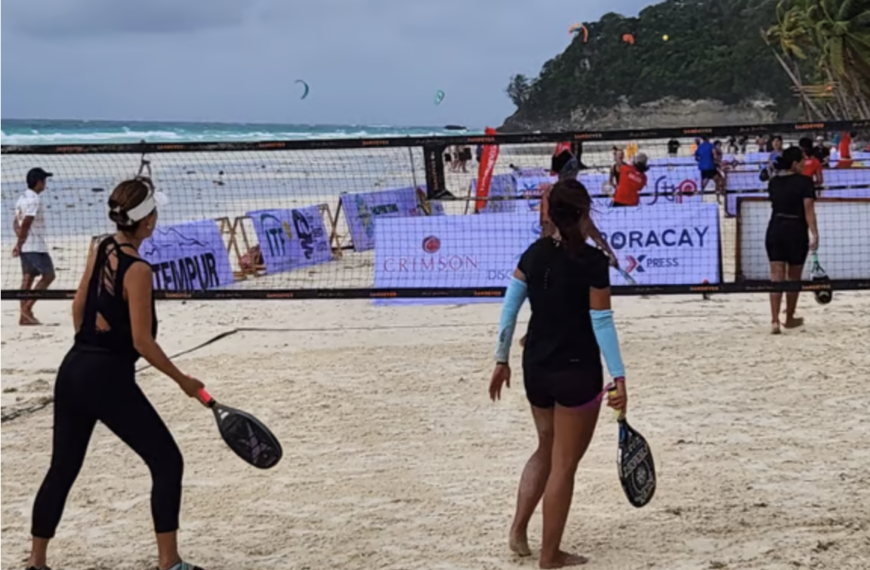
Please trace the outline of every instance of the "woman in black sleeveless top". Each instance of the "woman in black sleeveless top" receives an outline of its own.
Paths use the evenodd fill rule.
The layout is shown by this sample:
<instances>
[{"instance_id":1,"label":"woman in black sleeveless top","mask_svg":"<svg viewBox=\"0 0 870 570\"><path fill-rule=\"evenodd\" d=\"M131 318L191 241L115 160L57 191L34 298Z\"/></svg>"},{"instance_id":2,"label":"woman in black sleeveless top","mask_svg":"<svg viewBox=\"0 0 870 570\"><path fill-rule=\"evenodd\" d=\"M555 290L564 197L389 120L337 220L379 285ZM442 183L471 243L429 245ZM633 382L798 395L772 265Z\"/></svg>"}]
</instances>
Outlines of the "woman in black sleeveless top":
<instances>
[{"instance_id":1,"label":"woman in black sleeveless top","mask_svg":"<svg viewBox=\"0 0 870 570\"><path fill-rule=\"evenodd\" d=\"M184 374L172 363L156 342L157 324L152 293L152 271L150 265L140 257L137 250L142 241L151 235L157 220L157 205L165 203L165 195L155 191L151 181L143 177L119 183L109 199L110 217L117 225L118 233L105 239L90 253L86 269L73 302L73 319L76 332L74 345L61 364L55 385L54 404L53 448L50 467L36 497L33 510L32 549L28 565L29 570L47 570L46 554L49 541L54 536L69 492L83 464L90 438L97 421L101 422L138 454L148 466L153 480L151 507L157 539L159 570L198 570L193 566L182 562L177 549L177 533L182 491L183 460L180 451L168 429L135 381L135 363L141 355L153 366L177 382L188 396L195 397L203 384Z\"/></svg>"},{"instance_id":2,"label":"woman in black sleeveless top","mask_svg":"<svg viewBox=\"0 0 870 570\"><path fill-rule=\"evenodd\" d=\"M771 207L771 216L765 236L765 245L770 265L771 281L800 281L804 265L809 251L817 249L819 238L815 210L815 186L812 179L803 175L803 151L798 147L791 147L777 157L774 166L778 174L770 180L768 190ZM786 292L786 319L783 325L787 329L801 327L803 319L795 316L799 295L798 291ZM774 292L769 294L772 322L772 334L781 333L780 314L783 292Z\"/></svg>"}]
</instances>

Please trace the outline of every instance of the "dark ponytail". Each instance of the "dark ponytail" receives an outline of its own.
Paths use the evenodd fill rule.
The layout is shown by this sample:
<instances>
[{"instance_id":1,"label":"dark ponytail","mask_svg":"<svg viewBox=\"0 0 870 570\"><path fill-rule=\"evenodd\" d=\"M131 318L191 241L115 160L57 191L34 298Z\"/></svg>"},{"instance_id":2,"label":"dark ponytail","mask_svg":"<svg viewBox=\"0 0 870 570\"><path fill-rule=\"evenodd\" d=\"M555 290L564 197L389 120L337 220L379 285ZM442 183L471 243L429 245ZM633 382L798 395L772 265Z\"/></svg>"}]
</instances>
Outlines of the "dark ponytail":
<instances>
[{"instance_id":1,"label":"dark ponytail","mask_svg":"<svg viewBox=\"0 0 870 570\"><path fill-rule=\"evenodd\" d=\"M149 178L140 176L120 183L115 187L108 200L109 214L109 219L115 223L118 231L135 234L143 220L134 221L129 218L127 212L144 202L154 190L153 182Z\"/></svg>"},{"instance_id":2,"label":"dark ponytail","mask_svg":"<svg viewBox=\"0 0 870 570\"><path fill-rule=\"evenodd\" d=\"M591 198L585 186L575 179L558 182L554 185L549 198L549 214L550 218L559 231L563 243L566 249L572 257L578 257L584 254L587 247L585 234L583 230L584 223L589 219L591 211Z\"/></svg>"}]
</instances>

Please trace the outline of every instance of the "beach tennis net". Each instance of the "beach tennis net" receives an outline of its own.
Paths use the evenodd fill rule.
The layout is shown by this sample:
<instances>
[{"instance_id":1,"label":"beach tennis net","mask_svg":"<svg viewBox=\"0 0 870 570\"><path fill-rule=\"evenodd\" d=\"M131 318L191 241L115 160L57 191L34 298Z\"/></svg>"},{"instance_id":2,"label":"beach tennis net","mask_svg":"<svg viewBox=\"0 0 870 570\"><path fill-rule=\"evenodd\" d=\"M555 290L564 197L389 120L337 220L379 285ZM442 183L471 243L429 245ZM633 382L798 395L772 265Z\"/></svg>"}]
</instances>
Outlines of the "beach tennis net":
<instances>
[{"instance_id":1,"label":"beach tennis net","mask_svg":"<svg viewBox=\"0 0 870 570\"><path fill-rule=\"evenodd\" d=\"M92 243L116 230L107 215L107 201L117 183L138 175L149 176L171 201L160 208L158 226L138 251L153 266L156 295L161 298L261 299L276 298L484 299L501 296L522 252L540 236L540 193L556 180L553 169L573 168L593 199L593 219L621 267L610 274L615 294L721 293L797 289L870 289L870 153L860 151L857 142L865 125L838 123L631 131L424 138L218 143L2 147L2 298L69 298L78 284ZM782 136L785 148L808 136L822 165L816 210L821 237L818 257L828 279L814 281L809 262L800 283L772 284L764 237L771 211L766 192L773 137ZM33 291L21 268L34 272L33 253L44 251L51 257L56 277L48 290ZM636 179L643 170L637 207L612 208L613 196L621 180ZM27 193L26 175L35 167L53 173L42 193ZM24 255L13 257L22 219L37 212L21 251ZM853 136L849 155L841 156L836 139L845 133ZM715 168L704 168L706 152L714 152Z\"/></svg>"}]
</instances>

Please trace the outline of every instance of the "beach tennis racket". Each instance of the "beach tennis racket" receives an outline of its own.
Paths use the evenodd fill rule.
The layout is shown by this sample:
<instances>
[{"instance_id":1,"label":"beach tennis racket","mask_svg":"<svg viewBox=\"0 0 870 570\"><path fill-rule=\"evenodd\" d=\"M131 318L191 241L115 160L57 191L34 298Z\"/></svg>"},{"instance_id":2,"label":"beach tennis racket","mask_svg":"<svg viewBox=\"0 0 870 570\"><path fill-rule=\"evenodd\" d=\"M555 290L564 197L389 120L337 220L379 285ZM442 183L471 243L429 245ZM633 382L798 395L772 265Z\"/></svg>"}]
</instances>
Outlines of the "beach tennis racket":
<instances>
[{"instance_id":1,"label":"beach tennis racket","mask_svg":"<svg viewBox=\"0 0 870 570\"><path fill-rule=\"evenodd\" d=\"M829 285L830 280L826 273L820 264L817 252L813 252L811 257L812 261L811 278L814 284ZM816 302L823 305L828 304L832 301L833 293L830 289L815 291L814 295Z\"/></svg>"},{"instance_id":2,"label":"beach tennis racket","mask_svg":"<svg viewBox=\"0 0 870 570\"><path fill-rule=\"evenodd\" d=\"M627 283L632 286L636 286L637 282L632 278L630 274L621 267L617 267L616 269Z\"/></svg>"},{"instance_id":3,"label":"beach tennis racket","mask_svg":"<svg viewBox=\"0 0 870 570\"><path fill-rule=\"evenodd\" d=\"M200 389L198 398L213 411L219 432L227 445L241 458L252 466L262 469L268 469L273 467L281 460L283 453L280 443L267 427L250 414L218 403L205 389Z\"/></svg>"},{"instance_id":4,"label":"beach tennis racket","mask_svg":"<svg viewBox=\"0 0 870 570\"><path fill-rule=\"evenodd\" d=\"M629 425L626 419L619 410L614 410L619 426L619 438L617 460L618 475L624 492L630 504L635 507L640 508L648 504L655 494L656 486L656 477L654 461L650 447L644 437ZM616 393L615 384L608 392L612 395Z\"/></svg>"}]
</instances>

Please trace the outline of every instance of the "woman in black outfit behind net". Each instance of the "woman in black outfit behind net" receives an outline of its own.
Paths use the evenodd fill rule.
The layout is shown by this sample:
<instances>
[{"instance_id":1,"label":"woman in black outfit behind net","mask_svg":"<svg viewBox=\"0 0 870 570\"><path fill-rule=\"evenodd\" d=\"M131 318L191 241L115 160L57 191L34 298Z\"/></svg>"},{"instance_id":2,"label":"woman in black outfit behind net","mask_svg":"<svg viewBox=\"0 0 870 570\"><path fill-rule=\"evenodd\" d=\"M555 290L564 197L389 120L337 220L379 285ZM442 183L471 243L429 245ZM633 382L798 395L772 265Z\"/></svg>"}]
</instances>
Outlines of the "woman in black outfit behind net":
<instances>
[{"instance_id":1,"label":"woman in black outfit behind net","mask_svg":"<svg viewBox=\"0 0 870 570\"><path fill-rule=\"evenodd\" d=\"M114 189L109 200L110 217L117 225L117 233L105 239L90 252L86 268L73 302L73 320L76 333L74 345L59 368L54 395L53 449L50 467L35 499L32 526L32 549L28 564L29 570L47 570L47 547L60 521L68 494L82 466L93 430L99 420L144 460L152 475L151 508L157 540L159 570L200 570L181 561L176 544L182 491L183 460L179 449L163 421L135 382L135 363L140 356L177 383L188 396L195 397L203 384L184 374L172 363L156 342L157 323L152 292L152 269L138 254L138 245L152 234L157 220L157 205L165 203L165 195L155 191L150 179L138 178L122 182Z\"/></svg>"},{"instance_id":2,"label":"woman in black outfit behind net","mask_svg":"<svg viewBox=\"0 0 870 570\"><path fill-rule=\"evenodd\" d=\"M766 234L765 244L770 266L771 281L800 281L804 265L809 251L818 249L819 237L815 212L815 189L813 179L803 175L803 151L797 147L790 147L776 158L774 165L777 175L771 178L768 189L772 212ZM801 327L803 319L795 316L799 292L786 292L786 319L783 325L787 329ZM780 334L780 313L783 293L771 292L770 301L773 334Z\"/></svg>"}]
</instances>

